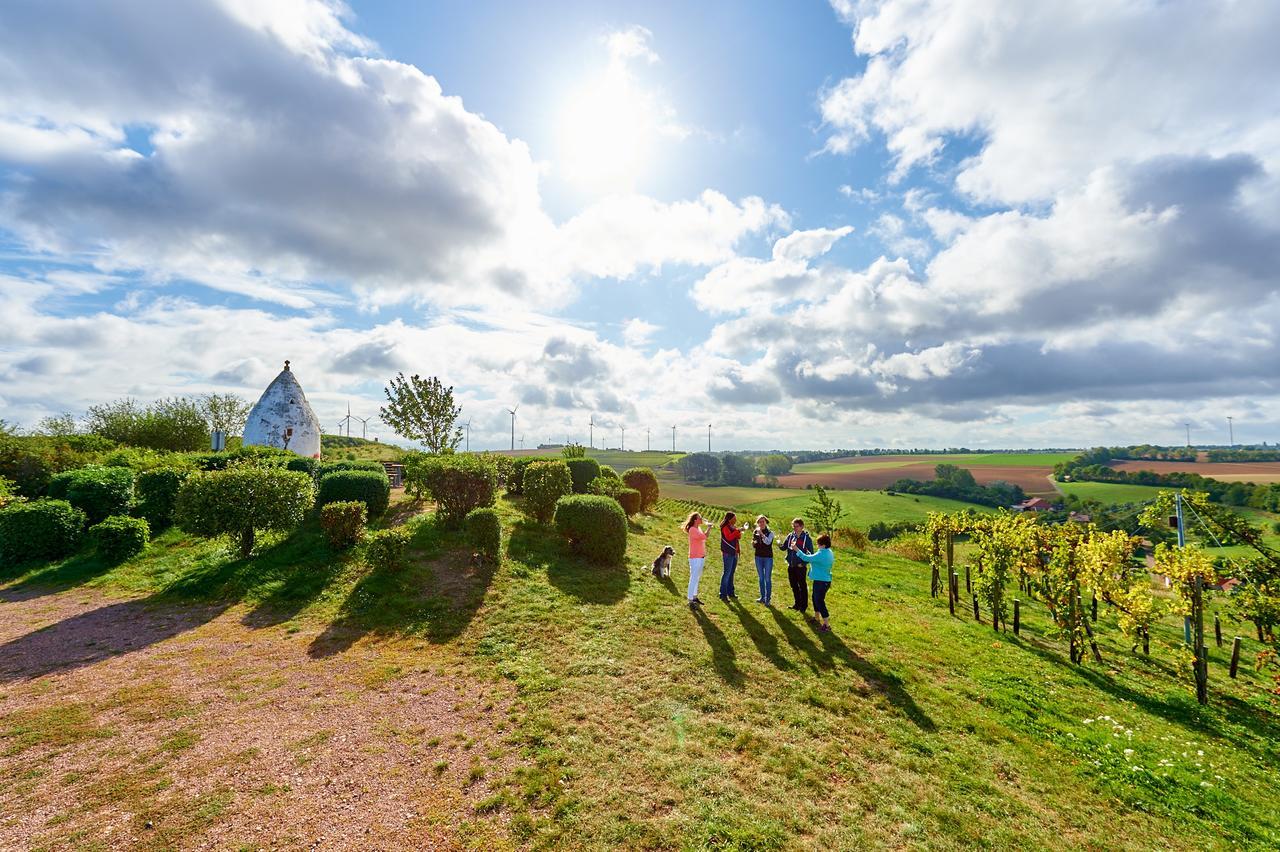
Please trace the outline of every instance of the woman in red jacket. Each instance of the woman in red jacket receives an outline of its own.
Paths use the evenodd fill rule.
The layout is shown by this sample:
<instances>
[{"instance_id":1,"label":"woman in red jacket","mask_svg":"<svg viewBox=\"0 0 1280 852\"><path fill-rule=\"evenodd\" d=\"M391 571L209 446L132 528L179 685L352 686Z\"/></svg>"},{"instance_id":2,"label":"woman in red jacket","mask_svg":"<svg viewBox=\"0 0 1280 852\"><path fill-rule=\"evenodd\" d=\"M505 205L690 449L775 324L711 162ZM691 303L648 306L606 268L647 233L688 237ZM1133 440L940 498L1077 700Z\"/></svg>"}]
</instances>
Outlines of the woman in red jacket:
<instances>
[{"instance_id":1,"label":"woman in red jacket","mask_svg":"<svg viewBox=\"0 0 1280 852\"><path fill-rule=\"evenodd\" d=\"M742 533L746 528L745 523L740 529L736 523L736 514L728 511L720 526L721 539L720 543L723 562L723 570L720 588L720 599L726 602L731 599L736 600L737 596L734 592L734 574L740 553L740 542Z\"/></svg>"}]
</instances>

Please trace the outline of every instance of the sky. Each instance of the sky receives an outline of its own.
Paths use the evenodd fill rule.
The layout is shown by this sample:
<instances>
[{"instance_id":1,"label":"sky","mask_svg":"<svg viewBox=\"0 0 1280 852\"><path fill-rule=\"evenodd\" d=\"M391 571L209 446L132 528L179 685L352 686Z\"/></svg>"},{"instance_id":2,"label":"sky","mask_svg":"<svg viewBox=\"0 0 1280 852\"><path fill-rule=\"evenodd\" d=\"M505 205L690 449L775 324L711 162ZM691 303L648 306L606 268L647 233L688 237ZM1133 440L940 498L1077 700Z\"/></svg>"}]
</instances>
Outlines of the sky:
<instances>
[{"instance_id":1,"label":"sky","mask_svg":"<svg viewBox=\"0 0 1280 852\"><path fill-rule=\"evenodd\" d=\"M792 2L325 2L321 0L10 0L0 6L0 419L23 426L114 399L234 392L253 402L288 359L327 432L351 409L373 438L396 439L376 418L384 384L398 372L439 377L454 388L475 449L509 447L514 407L516 445L586 441L593 420L596 445L663 448L702 449L710 423L714 448L1063 447L1152 442L1223 444L1231 415L1237 442L1280 441L1280 123L1280 5L1270 0L796 0Z\"/></svg>"}]
</instances>

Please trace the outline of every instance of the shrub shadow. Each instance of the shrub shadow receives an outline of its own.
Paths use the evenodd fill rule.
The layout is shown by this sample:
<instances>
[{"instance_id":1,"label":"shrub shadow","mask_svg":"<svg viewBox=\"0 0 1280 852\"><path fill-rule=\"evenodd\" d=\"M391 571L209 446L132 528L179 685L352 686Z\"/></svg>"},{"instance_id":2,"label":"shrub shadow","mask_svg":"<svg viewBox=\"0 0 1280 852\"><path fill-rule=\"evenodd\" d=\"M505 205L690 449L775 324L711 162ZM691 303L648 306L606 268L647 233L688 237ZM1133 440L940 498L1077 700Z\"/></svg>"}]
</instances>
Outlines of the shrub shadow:
<instances>
[{"instance_id":1,"label":"shrub shadow","mask_svg":"<svg viewBox=\"0 0 1280 852\"><path fill-rule=\"evenodd\" d=\"M0 600L11 602L34 599L83 584L111 570L119 564L103 559L93 550L56 562L30 562L0 570L0 583L4 579L22 576L20 580L0 590Z\"/></svg>"},{"instance_id":2,"label":"shrub shadow","mask_svg":"<svg viewBox=\"0 0 1280 852\"><path fill-rule=\"evenodd\" d=\"M560 591L584 603L611 605L617 604L625 597L631 582L630 572L625 565L603 566L591 563L579 557L566 554L559 536L549 528L524 519L516 523L511 533L508 548L509 554L531 567L544 570L550 583Z\"/></svg>"}]
</instances>

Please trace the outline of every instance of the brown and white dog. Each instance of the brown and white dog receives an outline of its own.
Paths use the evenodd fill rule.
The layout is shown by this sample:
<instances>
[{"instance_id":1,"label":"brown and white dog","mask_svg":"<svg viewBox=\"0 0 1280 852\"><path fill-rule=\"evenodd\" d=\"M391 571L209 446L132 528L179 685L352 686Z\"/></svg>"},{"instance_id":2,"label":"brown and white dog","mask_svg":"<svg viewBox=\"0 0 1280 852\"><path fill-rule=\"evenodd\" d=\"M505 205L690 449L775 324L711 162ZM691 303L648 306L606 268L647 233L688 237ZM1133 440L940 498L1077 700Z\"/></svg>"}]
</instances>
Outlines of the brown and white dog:
<instances>
[{"instance_id":1,"label":"brown and white dog","mask_svg":"<svg viewBox=\"0 0 1280 852\"><path fill-rule=\"evenodd\" d=\"M669 545L664 547L660 555L653 561L652 566L653 576L659 578L669 578L671 573L670 566L675 553L674 548Z\"/></svg>"}]
</instances>

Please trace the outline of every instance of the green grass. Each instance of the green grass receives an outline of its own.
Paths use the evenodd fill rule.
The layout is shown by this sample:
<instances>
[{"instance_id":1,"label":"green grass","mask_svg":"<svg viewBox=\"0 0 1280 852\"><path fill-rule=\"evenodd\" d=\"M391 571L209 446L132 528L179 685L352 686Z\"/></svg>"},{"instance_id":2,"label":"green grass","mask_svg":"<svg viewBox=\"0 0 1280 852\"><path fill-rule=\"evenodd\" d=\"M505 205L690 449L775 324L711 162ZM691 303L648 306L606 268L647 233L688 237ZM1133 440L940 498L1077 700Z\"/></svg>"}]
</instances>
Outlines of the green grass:
<instances>
[{"instance_id":1,"label":"green grass","mask_svg":"<svg viewBox=\"0 0 1280 852\"><path fill-rule=\"evenodd\" d=\"M663 481L662 494L667 498L729 508L752 515L766 514L776 526L804 513L813 496L813 491L797 489L771 489L736 487L710 487ZM965 502L935 497L899 494L891 496L883 492L854 490L832 490L827 493L839 500L845 512L841 524L864 529L875 521L896 521L923 520L930 511L953 512L969 509L982 512L993 511L988 508Z\"/></svg>"},{"instance_id":2,"label":"green grass","mask_svg":"<svg viewBox=\"0 0 1280 852\"><path fill-rule=\"evenodd\" d=\"M916 464L952 464L963 467L982 466L1005 466L1052 467L1058 463L1068 461L1075 457L1076 453L977 453L969 454L950 453L946 454L923 454L876 457L866 457L853 461L840 461L828 460L797 465L792 469L798 473L845 473L854 469L861 470L888 469Z\"/></svg>"},{"instance_id":3,"label":"green grass","mask_svg":"<svg viewBox=\"0 0 1280 852\"><path fill-rule=\"evenodd\" d=\"M356 553L333 557L310 527L271 542L249 563L233 559L219 546L166 533L143 558L119 567L47 565L10 580L39 578L123 593L151 592L160 603L241 603L247 624L309 623L331 635L325 653L343 653L352 633L431 639L435 663L465 675L481 691L505 680L515 695L503 718L504 746L518 749L518 767L506 777L487 768L494 791L457 821L491 818L510 828L512 843L538 848L1235 848L1276 848L1280 843L1280 796L1273 770L1280 762L1280 717L1251 661L1258 645L1249 639L1239 680L1226 677L1224 650L1210 649L1211 706L1199 708L1174 663L1180 628L1173 620L1156 628L1151 657L1132 653L1105 608L1096 627L1105 665L1072 666L1039 605L1025 604L1020 638L948 613L946 602L929 598L927 567L889 554L839 552L830 603L835 632L824 635L794 612L754 605L754 572L745 566L737 575L742 604L724 605L713 599L720 561L713 556L703 581L705 612L684 606L684 544L672 536L676 513L636 518L625 566L600 567L566 555L562 543L504 499L499 507L510 532L508 558L462 597L443 597L438 582L465 557L464 542L425 519L417 522L413 564L394 577L368 572ZM7 748L60 747L107 733L90 715L23 715L0 720ZM204 800L179 800L155 821L173 839L215 823L239 803L217 789ZM947 501L840 491L856 523L917 517ZM655 580L646 563L669 541L678 547L672 580ZM392 643L360 648L361 659L387 651L387 666L403 661ZM784 518L801 494L762 501ZM775 602L786 604L785 573L775 569Z\"/></svg>"},{"instance_id":4,"label":"green grass","mask_svg":"<svg viewBox=\"0 0 1280 852\"><path fill-rule=\"evenodd\" d=\"M1154 499L1161 489L1157 487L1115 483L1091 482L1061 482L1056 483L1063 493L1076 496L1083 500L1095 500L1105 505L1145 502Z\"/></svg>"}]
</instances>

